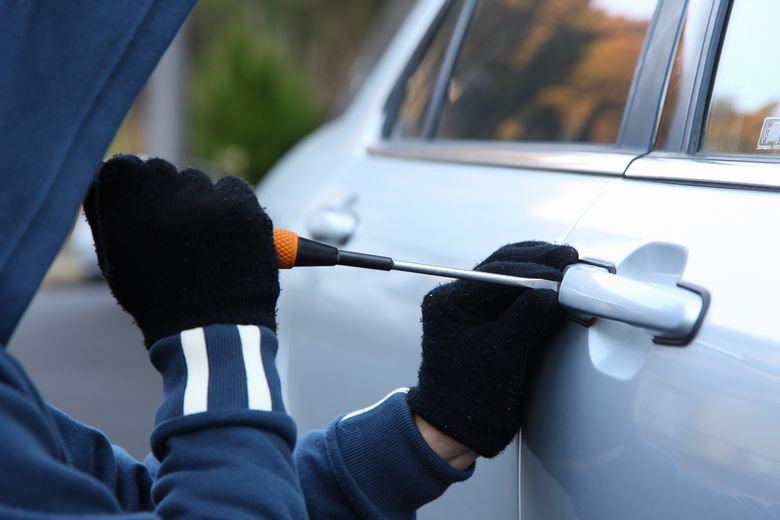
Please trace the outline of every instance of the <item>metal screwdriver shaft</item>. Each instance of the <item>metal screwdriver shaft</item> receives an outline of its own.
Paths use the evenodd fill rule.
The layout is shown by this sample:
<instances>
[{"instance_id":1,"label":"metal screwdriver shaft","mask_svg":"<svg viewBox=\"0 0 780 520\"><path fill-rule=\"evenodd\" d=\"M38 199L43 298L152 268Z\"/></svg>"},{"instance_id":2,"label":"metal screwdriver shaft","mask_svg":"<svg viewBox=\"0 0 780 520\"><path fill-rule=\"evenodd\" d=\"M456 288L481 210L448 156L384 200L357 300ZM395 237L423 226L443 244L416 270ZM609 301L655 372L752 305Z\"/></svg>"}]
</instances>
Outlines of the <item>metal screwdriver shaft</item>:
<instances>
[{"instance_id":1,"label":"metal screwdriver shaft","mask_svg":"<svg viewBox=\"0 0 780 520\"><path fill-rule=\"evenodd\" d=\"M546 289L558 291L560 287L560 283L554 281L542 279L517 277L486 272L464 270L439 266L399 261L394 261L393 270L411 272L436 276L454 278L477 281L536 289Z\"/></svg>"},{"instance_id":2,"label":"metal screwdriver shaft","mask_svg":"<svg viewBox=\"0 0 780 520\"><path fill-rule=\"evenodd\" d=\"M524 278L485 272L458 269L440 266L401 261L396 261L389 257L340 250L331 246L299 237L294 233L286 230L274 229L274 239L279 259L280 268L292 268L296 266L330 266L339 265L387 271L395 270L451 278L461 279L536 289L546 289L558 291L561 283L545 279Z\"/></svg>"}]
</instances>

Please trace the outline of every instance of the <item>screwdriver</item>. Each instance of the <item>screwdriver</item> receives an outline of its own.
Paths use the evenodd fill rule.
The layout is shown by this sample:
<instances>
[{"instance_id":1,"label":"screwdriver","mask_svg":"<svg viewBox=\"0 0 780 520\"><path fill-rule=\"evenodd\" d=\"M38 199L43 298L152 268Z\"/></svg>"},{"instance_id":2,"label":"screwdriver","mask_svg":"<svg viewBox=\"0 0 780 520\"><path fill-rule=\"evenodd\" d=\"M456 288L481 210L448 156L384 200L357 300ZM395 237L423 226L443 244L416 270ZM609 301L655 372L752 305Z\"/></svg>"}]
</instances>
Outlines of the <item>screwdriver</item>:
<instances>
[{"instance_id":1,"label":"screwdriver","mask_svg":"<svg viewBox=\"0 0 780 520\"><path fill-rule=\"evenodd\" d=\"M444 277L469 280L536 289L549 289L558 292L561 283L545 279L527 278L484 272L458 269L440 266L393 260L389 257L341 250L332 246L301 237L291 231L280 229L274 229L274 241L279 259L279 268L286 269L301 266L333 266L338 265L386 271L402 271Z\"/></svg>"}]
</instances>

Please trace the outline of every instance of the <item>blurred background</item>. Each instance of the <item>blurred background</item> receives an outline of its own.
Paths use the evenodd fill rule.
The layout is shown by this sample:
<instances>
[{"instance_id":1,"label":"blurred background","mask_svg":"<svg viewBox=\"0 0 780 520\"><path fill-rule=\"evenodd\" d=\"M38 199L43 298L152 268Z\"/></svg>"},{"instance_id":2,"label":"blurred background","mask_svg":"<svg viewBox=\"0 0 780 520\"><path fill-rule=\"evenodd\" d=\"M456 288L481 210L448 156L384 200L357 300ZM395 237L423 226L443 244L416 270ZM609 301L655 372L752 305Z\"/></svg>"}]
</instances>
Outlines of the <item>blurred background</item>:
<instances>
[{"instance_id":1,"label":"blurred background","mask_svg":"<svg viewBox=\"0 0 780 520\"><path fill-rule=\"evenodd\" d=\"M229 171L255 185L278 159L300 139L342 111L351 95L362 83L410 9L414 0L269 0L239 1L201 0L167 52L127 116L107 155L121 152L163 157L182 167L193 164L216 177ZM129 317L115 304L97 269L90 232L82 217L75 220L74 229L8 346L24 365L46 400L65 412L104 431L114 443L125 447L133 456L142 457L148 452L148 438L160 393L160 380L149 363L139 334Z\"/></svg>"}]
</instances>

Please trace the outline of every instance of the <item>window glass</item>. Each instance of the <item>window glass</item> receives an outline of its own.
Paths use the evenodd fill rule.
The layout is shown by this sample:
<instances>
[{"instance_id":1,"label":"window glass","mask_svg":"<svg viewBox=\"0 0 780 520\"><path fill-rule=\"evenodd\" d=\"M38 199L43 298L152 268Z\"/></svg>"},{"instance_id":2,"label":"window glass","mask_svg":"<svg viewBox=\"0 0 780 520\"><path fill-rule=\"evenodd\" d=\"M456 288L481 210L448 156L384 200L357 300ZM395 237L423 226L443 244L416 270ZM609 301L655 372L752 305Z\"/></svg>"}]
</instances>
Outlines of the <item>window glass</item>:
<instances>
[{"instance_id":1,"label":"window glass","mask_svg":"<svg viewBox=\"0 0 780 520\"><path fill-rule=\"evenodd\" d=\"M710 152L735 154L779 154L780 148L780 76L775 45L775 34L777 22L780 17L780 3L776 0L734 0L711 93L702 144L702 149Z\"/></svg>"},{"instance_id":2,"label":"window glass","mask_svg":"<svg viewBox=\"0 0 780 520\"><path fill-rule=\"evenodd\" d=\"M419 137L423 128L424 118L442 61L453 32L463 1L452 2L423 55L415 70L407 79L405 83L405 94L393 132L395 137Z\"/></svg>"},{"instance_id":3,"label":"window glass","mask_svg":"<svg viewBox=\"0 0 780 520\"><path fill-rule=\"evenodd\" d=\"M548 141L609 143L617 140L623 112L646 32L657 0L485 0L480 3L468 30L451 79L438 133L439 138L457 139Z\"/></svg>"}]
</instances>

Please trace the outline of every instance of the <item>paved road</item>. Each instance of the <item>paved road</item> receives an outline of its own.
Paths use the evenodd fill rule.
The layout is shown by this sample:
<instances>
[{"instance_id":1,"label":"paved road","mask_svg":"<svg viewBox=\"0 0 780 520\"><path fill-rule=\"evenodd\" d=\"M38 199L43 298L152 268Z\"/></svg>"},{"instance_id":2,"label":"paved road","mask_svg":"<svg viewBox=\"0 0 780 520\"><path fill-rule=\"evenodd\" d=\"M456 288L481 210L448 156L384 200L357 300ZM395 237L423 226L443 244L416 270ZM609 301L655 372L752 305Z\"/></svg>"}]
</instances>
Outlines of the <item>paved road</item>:
<instances>
[{"instance_id":1,"label":"paved road","mask_svg":"<svg viewBox=\"0 0 780 520\"><path fill-rule=\"evenodd\" d=\"M116 304L104 284L94 283L85 285L51 286L40 290L9 344L10 351L21 360L45 399L68 414L105 432L114 443L122 446L135 456L141 458L149 452L148 439L161 390L160 378L149 362L139 333L128 316Z\"/></svg>"}]
</instances>

